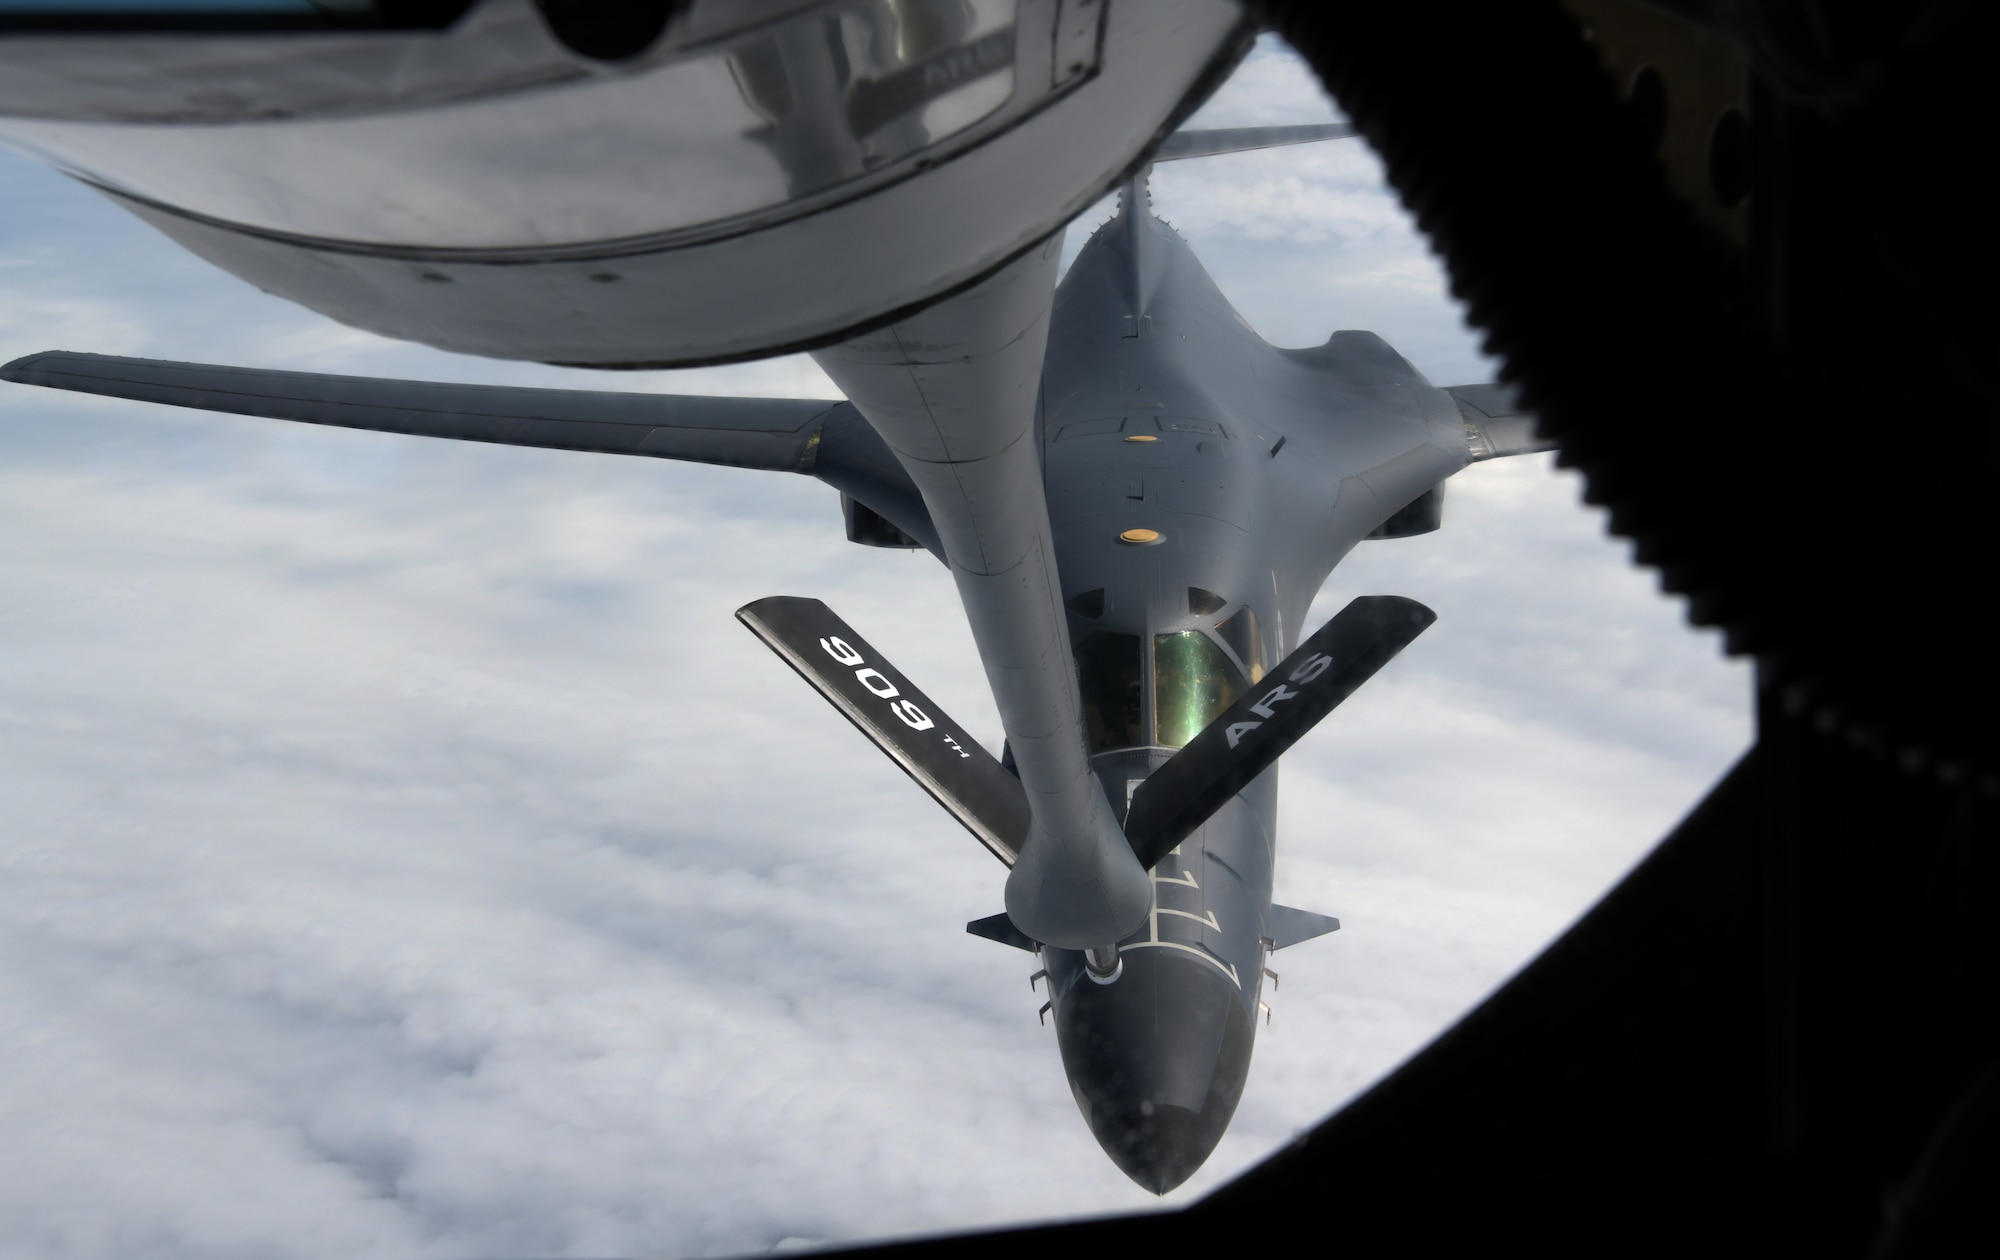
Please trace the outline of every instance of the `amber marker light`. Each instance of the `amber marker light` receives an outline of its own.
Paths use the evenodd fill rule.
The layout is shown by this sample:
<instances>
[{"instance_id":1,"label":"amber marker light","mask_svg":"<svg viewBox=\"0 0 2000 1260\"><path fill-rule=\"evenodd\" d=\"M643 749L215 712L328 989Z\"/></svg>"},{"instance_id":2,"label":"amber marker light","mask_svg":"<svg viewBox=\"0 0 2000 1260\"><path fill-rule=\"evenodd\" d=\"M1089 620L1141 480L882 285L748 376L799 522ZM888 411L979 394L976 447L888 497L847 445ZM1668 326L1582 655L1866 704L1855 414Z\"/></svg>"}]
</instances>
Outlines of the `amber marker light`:
<instances>
[{"instance_id":1,"label":"amber marker light","mask_svg":"<svg viewBox=\"0 0 2000 1260\"><path fill-rule=\"evenodd\" d=\"M1146 442L1153 442L1158 440L1157 436L1144 434L1127 435L1123 440L1128 443L1135 442L1143 443Z\"/></svg>"},{"instance_id":2,"label":"amber marker light","mask_svg":"<svg viewBox=\"0 0 2000 1260\"><path fill-rule=\"evenodd\" d=\"M1150 545L1159 542L1163 536L1159 531L1147 528L1133 528L1121 532L1118 536L1118 542L1129 545Z\"/></svg>"}]
</instances>

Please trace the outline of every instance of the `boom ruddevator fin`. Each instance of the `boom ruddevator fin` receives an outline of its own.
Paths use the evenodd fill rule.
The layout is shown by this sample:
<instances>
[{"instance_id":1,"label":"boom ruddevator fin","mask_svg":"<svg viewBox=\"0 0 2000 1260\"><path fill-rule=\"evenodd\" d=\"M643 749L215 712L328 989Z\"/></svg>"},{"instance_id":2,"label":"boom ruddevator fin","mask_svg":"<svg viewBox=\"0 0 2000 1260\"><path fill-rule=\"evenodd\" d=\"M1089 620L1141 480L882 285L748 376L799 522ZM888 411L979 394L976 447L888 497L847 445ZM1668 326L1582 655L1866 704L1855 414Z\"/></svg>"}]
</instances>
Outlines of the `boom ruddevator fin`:
<instances>
[{"instance_id":1,"label":"boom ruddevator fin","mask_svg":"<svg viewBox=\"0 0 2000 1260\"><path fill-rule=\"evenodd\" d=\"M819 692L1005 864L1013 867L1027 833L1031 814L1021 782L829 608L817 599L777 596L757 600L739 609L735 616Z\"/></svg>"},{"instance_id":2,"label":"boom ruddevator fin","mask_svg":"<svg viewBox=\"0 0 2000 1260\"><path fill-rule=\"evenodd\" d=\"M1521 409L1517 392L1511 385L1496 384L1449 386L1445 392L1452 396L1464 423L1470 462L1556 449L1557 444L1538 435L1536 415Z\"/></svg>"},{"instance_id":3,"label":"boom ruddevator fin","mask_svg":"<svg viewBox=\"0 0 2000 1260\"><path fill-rule=\"evenodd\" d=\"M1141 864L1150 869L1437 619L1435 612L1417 601L1395 596L1363 596L1348 605L1141 784L1134 792L1126 821L1127 836Z\"/></svg>"}]
</instances>

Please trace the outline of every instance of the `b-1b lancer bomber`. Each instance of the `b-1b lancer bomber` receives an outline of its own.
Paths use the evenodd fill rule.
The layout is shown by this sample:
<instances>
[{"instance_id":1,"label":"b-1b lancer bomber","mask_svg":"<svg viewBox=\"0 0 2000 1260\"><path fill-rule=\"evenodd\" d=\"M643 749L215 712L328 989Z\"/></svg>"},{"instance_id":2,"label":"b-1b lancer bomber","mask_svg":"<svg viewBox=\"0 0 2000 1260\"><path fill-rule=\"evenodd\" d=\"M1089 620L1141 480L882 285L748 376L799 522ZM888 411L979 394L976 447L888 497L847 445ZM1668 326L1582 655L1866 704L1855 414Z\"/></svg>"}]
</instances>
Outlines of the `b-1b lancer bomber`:
<instances>
[{"instance_id":1,"label":"b-1b lancer bomber","mask_svg":"<svg viewBox=\"0 0 2000 1260\"><path fill-rule=\"evenodd\" d=\"M1317 630L1303 619L1334 565L1363 539L1403 537L1439 527L1444 481L1471 462L1539 447L1502 387L1435 388L1376 334L1343 330L1312 350L1276 350L1248 328L1174 230L1151 214L1142 171L1057 286L1055 237L962 295L816 356L850 401L732 399L448 385L241 369L58 352L31 355L0 369L6 380L225 412L410 434L670 458L811 475L838 490L849 539L868 546L927 549L953 568L1009 738L997 759L824 604L809 598L760 598L737 615L1009 867L1004 910L968 930L1037 955L1064 1067L1081 1113L1109 1156L1139 1184L1162 1194L1194 1173L1219 1141L1245 1085L1270 954L1337 928L1334 918L1272 903L1278 756L1432 622L1432 612L1407 598L1362 597ZM1328 127L1174 134L1155 160L1344 135Z\"/></svg>"},{"instance_id":2,"label":"b-1b lancer bomber","mask_svg":"<svg viewBox=\"0 0 2000 1260\"><path fill-rule=\"evenodd\" d=\"M0 137L57 165L220 268L344 323L462 353L604 368L685 367L809 349L845 401L691 397L402 382L48 352L0 367L5 380L237 414L413 435L665 458L810 475L838 490L848 538L868 546L928 549L950 568L1005 731L997 759L818 600L760 598L738 616L1007 866L1002 910L968 929L1035 954L1070 1087L1091 1130L1120 1169L1158 1194L1182 1183L1214 1150L1244 1089L1270 953L1335 929L1332 917L1272 904L1277 757L1433 620L1414 600L1369 596L1317 629L1303 624L1316 590L1356 543L1436 529L1445 479L1472 461L1538 448L1528 419L1499 386L1436 389L1375 334L1342 331L1314 350L1273 349L1240 318L1147 198L1150 163L1351 135L1347 126L1177 130L1249 50L1256 30L1233 0L676 0L612 6L537 0L357 0L338 6L159 6L79 17L61 6L0 20ZM1114 189L1121 205L1057 283L1063 226Z\"/></svg>"}]
</instances>

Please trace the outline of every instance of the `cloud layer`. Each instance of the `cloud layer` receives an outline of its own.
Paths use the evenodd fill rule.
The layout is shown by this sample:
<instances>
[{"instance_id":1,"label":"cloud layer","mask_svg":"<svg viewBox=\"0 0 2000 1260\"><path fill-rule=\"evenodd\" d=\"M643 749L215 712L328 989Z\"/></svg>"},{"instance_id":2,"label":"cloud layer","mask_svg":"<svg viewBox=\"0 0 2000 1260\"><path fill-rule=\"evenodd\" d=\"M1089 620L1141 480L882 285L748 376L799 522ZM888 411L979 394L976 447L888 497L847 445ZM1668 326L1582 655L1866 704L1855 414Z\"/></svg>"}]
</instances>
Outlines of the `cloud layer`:
<instances>
[{"instance_id":1,"label":"cloud layer","mask_svg":"<svg viewBox=\"0 0 2000 1260\"><path fill-rule=\"evenodd\" d=\"M929 558L844 544L833 495L805 479L320 430L6 387L0 409L0 1123L0 1253L27 1256L710 1255L1149 1206L1100 1153L1073 1108L1020 953L965 936L963 922L999 909L1001 869L730 617L747 600L779 592L824 597L962 720L997 744L998 726L946 573ZM1545 456L1477 466L1452 483L1441 533L1363 547L1333 578L1318 614L1369 591L1423 598L1442 620L1284 762L1279 898L1343 917L1343 932L1278 956L1283 979L1235 1126L1180 1201L1242 1170L1404 1058L1550 939L1668 827L1747 740L1747 677L1653 590ZM809 360L621 377L458 358L335 327L211 271L79 188L8 158L0 188L0 357L53 347L440 379L832 397ZM1315 343L1336 327L1375 327L1441 383L1491 374L1366 150L1354 141L1162 166L1155 195L1254 325L1279 344ZM1310 121L1332 115L1299 65L1264 47L1197 123Z\"/></svg>"}]
</instances>

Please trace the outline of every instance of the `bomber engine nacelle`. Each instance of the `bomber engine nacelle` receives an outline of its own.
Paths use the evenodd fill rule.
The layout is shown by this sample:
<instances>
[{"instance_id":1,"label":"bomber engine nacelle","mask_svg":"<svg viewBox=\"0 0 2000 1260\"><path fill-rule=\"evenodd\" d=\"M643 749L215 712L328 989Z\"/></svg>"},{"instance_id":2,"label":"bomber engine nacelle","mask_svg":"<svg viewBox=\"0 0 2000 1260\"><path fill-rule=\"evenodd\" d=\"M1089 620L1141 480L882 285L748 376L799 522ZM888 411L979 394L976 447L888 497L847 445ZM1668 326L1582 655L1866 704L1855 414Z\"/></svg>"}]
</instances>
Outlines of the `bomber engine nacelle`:
<instances>
[{"instance_id":1,"label":"bomber engine nacelle","mask_svg":"<svg viewBox=\"0 0 2000 1260\"><path fill-rule=\"evenodd\" d=\"M896 549L922 549L926 544L909 534L865 504L844 493L840 497L847 540L865 546Z\"/></svg>"},{"instance_id":2,"label":"bomber engine nacelle","mask_svg":"<svg viewBox=\"0 0 2000 1260\"><path fill-rule=\"evenodd\" d=\"M1366 539L1392 539L1409 537L1436 531L1441 527L1445 484L1440 482L1394 513L1373 531L1366 535Z\"/></svg>"}]
</instances>

